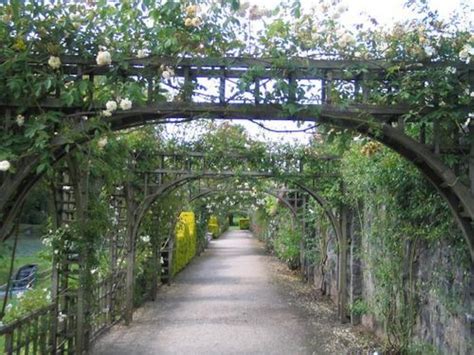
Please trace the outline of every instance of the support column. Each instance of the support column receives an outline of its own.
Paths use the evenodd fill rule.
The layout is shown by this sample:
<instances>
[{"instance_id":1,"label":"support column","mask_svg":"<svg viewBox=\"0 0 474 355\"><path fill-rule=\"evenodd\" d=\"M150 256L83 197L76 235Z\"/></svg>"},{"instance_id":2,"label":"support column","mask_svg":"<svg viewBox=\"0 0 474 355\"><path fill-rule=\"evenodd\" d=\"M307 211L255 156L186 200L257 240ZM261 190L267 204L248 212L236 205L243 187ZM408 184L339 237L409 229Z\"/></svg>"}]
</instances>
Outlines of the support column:
<instances>
[{"instance_id":1,"label":"support column","mask_svg":"<svg viewBox=\"0 0 474 355\"><path fill-rule=\"evenodd\" d=\"M135 226L135 218L136 204L134 200L134 191L130 183L126 187L127 219L127 257L126 280L126 297L125 318L125 322L128 326L132 321L133 315L134 287L135 247L136 249L135 232L134 234Z\"/></svg>"},{"instance_id":2,"label":"support column","mask_svg":"<svg viewBox=\"0 0 474 355\"><path fill-rule=\"evenodd\" d=\"M347 323L347 257L349 233L349 229L350 213L347 206L342 206L341 211L341 231L342 231L339 242L338 263L338 313L341 323Z\"/></svg>"},{"instance_id":3,"label":"support column","mask_svg":"<svg viewBox=\"0 0 474 355\"><path fill-rule=\"evenodd\" d=\"M350 257L350 270L351 274L350 281L350 302L353 306L358 301L362 299L363 276L361 256L362 246L362 228L360 219L359 219L354 212L352 216L351 230ZM352 325L358 325L361 321L361 315L352 311L351 312L350 317ZM357 210L361 210L360 204Z\"/></svg>"},{"instance_id":4,"label":"support column","mask_svg":"<svg viewBox=\"0 0 474 355\"><path fill-rule=\"evenodd\" d=\"M161 241L160 232L158 229L159 224L159 220L156 216L153 224L155 231L157 231L155 235L153 235L151 240L153 256L152 257L152 279L151 296L151 300L154 301L156 300L156 295L158 288L158 284L161 278L161 255L160 251L161 247Z\"/></svg>"}]
</instances>

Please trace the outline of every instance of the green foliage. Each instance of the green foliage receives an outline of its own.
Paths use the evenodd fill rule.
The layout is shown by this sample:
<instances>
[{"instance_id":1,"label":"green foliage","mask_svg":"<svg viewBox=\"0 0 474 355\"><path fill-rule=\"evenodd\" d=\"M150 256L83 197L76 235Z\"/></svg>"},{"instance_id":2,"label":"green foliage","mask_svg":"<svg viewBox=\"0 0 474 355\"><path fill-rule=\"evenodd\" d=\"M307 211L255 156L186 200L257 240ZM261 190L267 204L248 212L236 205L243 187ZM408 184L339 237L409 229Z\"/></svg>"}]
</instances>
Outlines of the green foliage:
<instances>
[{"instance_id":1,"label":"green foliage","mask_svg":"<svg viewBox=\"0 0 474 355\"><path fill-rule=\"evenodd\" d=\"M431 288L438 289L436 282L424 283L418 282L414 267L415 259L422 249L439 248L440 242L448 239L458 266L460 260L466 268L469 264L469 257L462 238L441 198L430 184L421 177L417 170L393 151L379 147L368 154L367 144L353 144L350 150L345 153L342 162L342 172L347 193L344 200L355 207L356 218L360 220L367 243L362 254L369 272L374 276L375 285L373 299L367 300L372 305L370 309L384 324L390 347L403 352L408 351L413 339L413 331L418 315L420 304L423 300L419 295L428 295ZM464 302L461 297L454 302L459 306ZM370 224L363 224L370 219Z\"/></svg>"},{"instance_id":2,"label":"green foliage","mask_svg":"<svg viewBox=\"0 0 474 355\"><path fill-rule=\"evenodd\" d=\"M302 236L299 228L295 226L289 211L285 210L275 215L270 215L262 209L259 209L254 218L254 223L257 227L255 232L259 238L265 241L268 249L274 251L277 256L288 264L290 268L297 268L299 265L301 241Z\"/></svg>"},{"instance_id":3,"label":"green foliage","mask_svg":"<svg viewBox=\"0 0 474 355\"><path fill-rule=\"evenodd\" d=\"M4 324L8 324L20 319L39 309L48 305L51 303L51 295L49 289L45 289L37 288L28 290L23 293L16 296L17 297L14 301L15 305L11 303L7 305L5 315L2 321Z\"/></svg>"},{"instance_id":4,"label":"green foliage","mask_svg":"<svg viewBox=\"0 0 474 355\"><path fill-rule=\"evenodd\" d=\"M349 312L352 314L359 316L369 313L370 309L369 306L366 301L359 299L353 303L349 305Z\"/></svg>"},{"instance_id":5,"label":"green foliage","mask_svg":"<svg viewBox=\"0 0 474 355\"><path fill-rule=\"evenodd\" d=\"M296 268L299 266L300 248L301 234L299 230L286 221L286 224L282 218L274 237L274 248L276 253L279 258L283 260L292 268Z\"/></svg>"}]
</instances>

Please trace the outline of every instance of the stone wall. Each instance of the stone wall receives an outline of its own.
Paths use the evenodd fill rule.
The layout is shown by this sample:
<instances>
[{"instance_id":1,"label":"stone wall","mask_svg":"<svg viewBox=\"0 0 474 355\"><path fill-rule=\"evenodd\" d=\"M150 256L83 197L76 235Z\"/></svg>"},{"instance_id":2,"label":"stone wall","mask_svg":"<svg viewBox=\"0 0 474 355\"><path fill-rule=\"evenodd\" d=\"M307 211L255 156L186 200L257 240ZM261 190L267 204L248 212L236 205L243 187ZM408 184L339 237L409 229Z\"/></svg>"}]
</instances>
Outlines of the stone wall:
<instances>
[{"instance_id":1,"label":"stone wall","mask_svg":"<svg viewBox=\"0 0 474 355\"><path fill-rule=\"evenodd\" d=\"M422 353L432 348L443 354L474 354L474 269L467 270L463 267L450 250L450 246L439 242L439 245L429 247L422 245L417 247L418 252L413 267L415 277L420 293L417 297L418 302L416 323L413 329L413 343L418 345ZM362 214L362 219L353 214L351 224L351 236L348 266L348 283L347 296L350 304L354 304L355 300L361 300L369 305L374 304L374 299L376 292L376 284L373 272L367 262L366 254L377 253L377 247L373 246L367 238L372 222L381 213L385 213L374 208L366 208ZM337 241L334 232L331 228L326 231L326 235L320 235L321 230L316 227L316 238L327 238L327 257L324 267L324 274L319 265L314 268L314 285L319 288L336 303L338 302L337 281L338 271ZM362 324L383 338L384 334L384 325L375 317L369 306L368 312L364 314L349 314L353 324Z\"/></svg>"}]
</instances>

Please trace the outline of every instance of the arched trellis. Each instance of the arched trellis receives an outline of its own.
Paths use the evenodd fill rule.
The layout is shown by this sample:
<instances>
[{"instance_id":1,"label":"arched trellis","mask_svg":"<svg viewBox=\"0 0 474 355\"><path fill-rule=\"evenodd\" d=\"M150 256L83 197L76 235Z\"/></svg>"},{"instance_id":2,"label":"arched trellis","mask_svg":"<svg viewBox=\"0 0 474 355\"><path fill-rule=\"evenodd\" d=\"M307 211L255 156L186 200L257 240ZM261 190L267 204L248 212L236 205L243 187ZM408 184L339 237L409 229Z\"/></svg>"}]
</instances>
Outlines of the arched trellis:
<instances>
[{"instance_id":1,"label":"arched trellis","mask_svg":"<svg viewBox=\"0 0 474 355\"><path fill-rule=\"evenodd\" d=\"M236 189L223 189L225 190L219 189L211 189L200 192L193 196L189 197L189 203L209 195L218 194L231 194L237 192L250 192L253 190L242 188ZM278 194L278 191L274 191L266 189L258 192L274 197L288 209L291 213L293 220L295 220L297 216L297 212L288 200L284 199L281 195Z\"/></svg>"},{"instance_id":2,"label":"arched trellis","mask_svg":"<svg viewBox=\"0 0 474 355\"><path fill-rule=\"evenodd\" d=\"M338 252L338 310L339 316L342 322L346 322L347 302L347 284L346 280L347 260L347 251L349 238L347 229L345 212L341 211L340 219L333 213L331 205L318 193L313 189L300 182L290 179L285 182L295 185L314 199L322 208L333 228L339 245ZM164 195L173 191L195 180L210 178L216 178L220 174L197 174L184 176L172 181L168 182L146 197L143 202L137 210L137 216L139 217L135 222L134 235L130 237L135 239L142 220L147 210L160 198ZM212 189L200 192L190 198L190 201L200 198L213 193L222 193L222 190ZM292 213L295 222L298 214L287 201L283 200L282 202L289 208ZM265 190L263 192L276 197L281 201L282 199L278 194L271 191ZM132 283L133 271L129 271L130 283ZM266 178L275 178L270 174L263 176ZM231 173L223 177L233 177ZM233 189L229 192L234 192L238 190ZM133 293L128 297L133 298ZM132 259L135 256L131 255Z\"/></svg>"},{"instance_id":3,"label":"arched trellis","mask_svg":"<svg viewBox=\"0 0 474 355\"><path fill-rule=\"evenodd\" d=\"M395 105L384 106L370 105L368 99L370 92L366 84L367 78L379 78L383 81L383 73L394 63L379 61L328 61L293 58L291 68L275 67L271 59L217 58L191 58L178 61L168 58L154 58L150 60L130 60L129 69L122 72L124 76L138 75L163 64L176 66L176 76L184 78L185 87L190 87L195 78L220 78L219 103L204 103L192 102L192 92L187 93L183 103L160 103L158 111L156 104L124 112L118 112L108 119L112 130L119 130L151 123L169 123L169 118L184 119L209 118L218 119L243 119L276 120L287 119L324 123L347 129L351 129L378 140L412 162L434 186L448 204L468 244L472 261L474 261L474 194L442 160L438 155L428 149L424 143L415 140L403 131L403 125L399 123L402 116L410 111L410 107ZM12 225L29 190L39 178L35 171L40 157L30 156L23 159L15 174L7 174L0 188L0 210L3 215L0 230L2 239L6 238L12 230ZM319 80L321 84L321 101L316 104L301 105L296 112L289 115L281 104L261 104L258 79L265 78L279 78L283 75L294 90L297 86L296 79ZM266 69L255 82L255 104L238 104L227 100L225 89L227 79L241 78L256 64ZM341 108L331 102L330 89L334 89L333 80L354 82L355 97L362 91L362 103L356 101ZM62 58L62 63L67 64L68 73L77 74L87 72L90 76L103 75L114 68L100 68L89 62L74 58ZM79 118L85 115L97 115L98 109L87 112L74 113L70 116L73 121L77 119L76 132L87 132L94 129ZM62 157L69 142L59 135L52 143L52 151L56 160ZM456 67L462 75L461 79L471 84L474 70L474 65L446 63ZM41 108L71 113L75 108L65 108L57 101L51 99L42 103ZM404 63L400 71L443 66L442 63ZM364 67L364 75L351 73L345 69ZM3 110L15 110L16 104L1 104ZM296 105L293 90L289 90L288 101ZM474 164L469 167L474 172ZM34 113L36 107L29 110Z\"/></svg>"},{"instance_id":4,"label":"arched trellis","mask_svg":"<svg viewBox=\"0 0 474 355\"><path fill-rule=\"evenodd\" d=\"M191 174L179 177L175 180L167 182L147 195L136 209L134 220L136 226L134 232L135 236L138 233L142 220L146 213L151 207L161 196L187 184L192 181L203 179L229 178L242 175L239 173L222 175L217 173L198 174ZM290 179L286 182L294 184L307 193L320 205L330 222L333 228L337 239L340 240L342 235L341 225L336 216L333 212L330 204L322 196L313 189L300 182L296 182ZM271 174L260 174L256 177L272 179L276 178ZM280 196L275 196L274 192L268 191L263 192L271 194L280 200ZM193 198L197 198L211 192L203 192L202 195L197 195ZM296 216L296 211L293 211L293 207L289 203L292 213ZM282 203L288 204L287 200Z\"/></svg>"}]
</instances>

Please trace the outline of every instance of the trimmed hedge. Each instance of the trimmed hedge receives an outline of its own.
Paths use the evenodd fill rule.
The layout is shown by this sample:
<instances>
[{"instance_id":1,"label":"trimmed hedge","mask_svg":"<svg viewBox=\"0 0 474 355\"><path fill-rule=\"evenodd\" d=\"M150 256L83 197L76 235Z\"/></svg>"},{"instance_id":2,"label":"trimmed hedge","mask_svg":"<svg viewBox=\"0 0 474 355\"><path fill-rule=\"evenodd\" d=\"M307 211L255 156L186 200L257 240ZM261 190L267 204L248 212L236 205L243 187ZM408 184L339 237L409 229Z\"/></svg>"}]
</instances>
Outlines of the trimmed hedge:
<instances>
[{"instance_id":1,"label":"trimmed hedge","mask_svg":"<svg viewBox=\"0 0 474 355\"><path fill-rule=\"evenodd\" d=\"M213 235L211 236L215 239L218 238L219 234L220 234L220 230L218 221L217 216L211 215L209 219L208 226L208 231Z\"/></svg>"},{"instance_id":2,"label":"trimmed hedge","mask_svg":"<svg viewBox=\"0 0 474 355\"><path fill-rule=\"evenodd\" d=\"M176 235L175 247L173 253L173 264L172 271L173 276L184 268L196 254L197 232L195 217L194 212L181 212L175 231Z\"/></svg>"},{"instance_id":3,"label":"trimmed hedge","mask_svg":"<svg viewBox=\"0 0 474 355\"><path fill-rule=\"evenodd\" d=\"M241 218L239 221L239 228L242 230L246 230L250 229L250 219L248 218Z\"/></svg>"}]
</instances>

